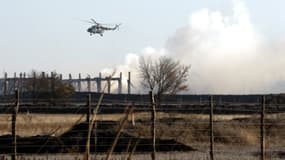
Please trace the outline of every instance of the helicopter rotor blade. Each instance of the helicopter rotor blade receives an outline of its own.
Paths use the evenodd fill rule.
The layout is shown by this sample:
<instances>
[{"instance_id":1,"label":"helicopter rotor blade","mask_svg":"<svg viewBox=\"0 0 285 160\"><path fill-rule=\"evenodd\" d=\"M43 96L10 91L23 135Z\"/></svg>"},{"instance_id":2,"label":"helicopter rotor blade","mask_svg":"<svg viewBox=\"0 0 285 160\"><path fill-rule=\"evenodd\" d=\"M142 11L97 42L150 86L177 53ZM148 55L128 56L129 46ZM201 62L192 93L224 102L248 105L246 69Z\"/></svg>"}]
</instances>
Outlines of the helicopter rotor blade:
<instances>
[{"instance_id":1,"label":"helicopter rotor blade","mask_svg":"<svg viewBox=\"0 0 285 160\"><path fill-rule=\"evenodd\" d=\"M96 24L100 24L98 23L92 18L91 17L91 21Z\"/></svg>"},{"instance_id":2,"label":"helicopter rotor blade","mask_svg":"<svg viewBox=\"0 0 285 160\"><path fill-rule=\"evenodd\" d=\"M75 20L87 23L94 24L94 22L82 19L80 19L76 18Z\"/></svg>"},{"instance_id":3,"label":"helicopter rotor blade","mask_svg":"<svg viewBox=\"0 0 285 160\"><path fill-rule=\"evenodd\" d=\"M95 24L93 22L85 20L82 20L80 21L85 22L91 24Z\"/></svg>"}]
</instances>

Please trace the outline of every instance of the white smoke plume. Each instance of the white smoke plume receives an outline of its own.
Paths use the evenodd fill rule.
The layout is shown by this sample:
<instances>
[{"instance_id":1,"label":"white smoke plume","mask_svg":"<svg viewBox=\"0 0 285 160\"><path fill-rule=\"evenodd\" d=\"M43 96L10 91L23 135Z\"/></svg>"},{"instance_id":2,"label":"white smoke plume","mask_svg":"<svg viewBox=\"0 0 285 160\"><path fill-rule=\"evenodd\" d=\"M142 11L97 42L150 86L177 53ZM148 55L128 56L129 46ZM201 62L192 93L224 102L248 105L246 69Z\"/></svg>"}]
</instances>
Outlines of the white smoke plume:
<instances>
[{"instance_id":1,"label":"white smoke plume","mask_svg":"<svg viewBox=\"0 0 285 160\"><path fill-rule=\"evenodd\" d=\"M151 56L153 58L158 58L158 57L166 54L166 51L163 49L156 49L151 47L147 47L143 49L140 54L131 53L127 54L125 58L125 62L123 65L119 65L115 67L115 73L114 77L118 77L121 71L122 73L122 85L123 93L125 93L127 92L127 88L128 72L131 72L131 92L134 93L144 93L147 91L146 89L141 87L140 85L139 68L139 60L140 56L144 56L147 57ZM103 77L112 74L113 71L114 73L114 69L110 68L106 68L101 71L103 75ZM116 93L116 87L112 87L112 92Z\"/></svg>"},{"instance_id":2,"label":"white smoke plume","mask_svg":"<svg viewBox=\"0 0 285 160\"><path fill-rule=\"evenodd\" d=\"M225 16L219 11L211 11L208 9L203 9L194 13L190 17L190 22L188 26L177 29L175 33L166 41L165 48L159 49L148 47L139 54L128 54L125 65L119 66L117 70L127 70L137 74L138 57L148 55L155 56L166 54L175 58L186 64L191 64L189 87L189 93L202 94L212 93L219 94L242 94L265 93L272 93L285 92L285 71L282 69L285 68L285 54L281 52L285 49L281 44L283 42L268 42L264 36L255 29L250 19L249 13L244 5L241 1L234 1L233 8L231 16ZM134 73L132 81L137 88L136 92L140 91L139 86L139 79Z\"/></svg>"}]
</instances>

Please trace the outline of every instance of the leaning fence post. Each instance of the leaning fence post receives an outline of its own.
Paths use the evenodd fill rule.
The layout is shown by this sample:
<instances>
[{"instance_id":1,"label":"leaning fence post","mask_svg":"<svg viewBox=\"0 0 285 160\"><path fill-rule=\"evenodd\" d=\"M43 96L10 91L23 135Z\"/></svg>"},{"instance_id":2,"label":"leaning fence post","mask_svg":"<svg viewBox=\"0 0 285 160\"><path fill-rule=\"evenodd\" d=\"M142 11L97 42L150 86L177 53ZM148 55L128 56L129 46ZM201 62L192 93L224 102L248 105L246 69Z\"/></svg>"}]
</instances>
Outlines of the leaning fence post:
<instances>
[{"instance_id":1,"label":"leaning fence post","mask_svg":"<svg viewBox=\"0 0 285 160\"><path fill-rule=\"evenodd\" d=\"M152 124L151 131L152 135L152 139L153 145L152 143L153 150L151 155L152 159L153 160L157 159L156 158L156 131L155 127L156 128L155 124L156 118L156 106L153 93L151 90L149 93L151 105L152 107L152 111L151 118Z\"/></svg>"},{"instance_id":2,"label":"leaning fence post","mask_svg":"<svg viewBox=\"0 0 285 160\"><path fill-rule=\"evenodd\" d=\"M16 120L17 114L19 107L19 92L16 88L15 90L15 105L12 115L12 138L13 152L11 158L11 160L16 160L17 152L17 145L16 130Z\"/></svg>"},{"instance_id":3,"label":"leaning fence post","mask_svg":"<svg viewBox=\"0 0 285 160\"><path fill-rule=\"evenodd\" d=\"M260 117L261 117L260 120L261 125L260 126L260 143L261 157L260 155L261 160L265 160L265 121L264 123L265 119L264 121L265 114L266 100L266 96L264 96L266 95L262 96L262 105Z\"/></svg>"},{"instance_id":4,"label":"leaning fence post","mask_svg":"<svg viewBox=\"0 0 285 160\"><path fill-rule=\"evenodd\" d=\"M213 160L214 160L214 139L213 124L213 110L214 106L213 101L213 96L211 96L209 97L210 109L210 159Z\"/></svg>"}]
</instances>

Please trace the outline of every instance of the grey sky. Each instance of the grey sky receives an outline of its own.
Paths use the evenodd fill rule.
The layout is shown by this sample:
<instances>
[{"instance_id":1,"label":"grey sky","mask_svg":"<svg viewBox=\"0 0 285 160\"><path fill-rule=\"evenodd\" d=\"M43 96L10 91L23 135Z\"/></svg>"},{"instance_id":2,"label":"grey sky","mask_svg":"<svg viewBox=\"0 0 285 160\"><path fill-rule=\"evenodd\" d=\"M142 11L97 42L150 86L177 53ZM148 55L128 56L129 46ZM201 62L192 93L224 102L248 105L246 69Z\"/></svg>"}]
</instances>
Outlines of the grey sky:
<instances>
[{"instance_id":1,"label":"grey sky","mask_svg":"<svg viewBox=\"0 0 285 160\"><path fill-rule=\"evenodd\" d=\"M102 69L108 67L113 67L123 62L126 54L131 52L135 53L139 52L148 46L157 47L163 47L167 39L179 28L188 25L189 21L189 16L194 12L203 8L208 8L211 10L218 10L226 14L231 14L232 0L181 0L177 1L169 0L145 0L141 1L127 0L120 1L114 0L107 0L103 1L93 0L86 1L70 0L27 0L23 1L19 0L15 0L7 1L1 0L0 11L0 24L1 28L0 33L0 67L1 71L6 71L11 74L14 72L28 72L33 69L48 71L54 70L65 73L92 73L96 74ZM244 2L249 11L252 22L255 27L267 37L271 40L280 39L284 39L285 17L284 0L276 0L272 1L264 0L248 0ZM102 23L123 23L120 31L110 32L105 32L104 37L94 36L90 37L86 30L90 25L82 22L77 19L88 19L93 18Z\"/></svg>"}]
</instances>

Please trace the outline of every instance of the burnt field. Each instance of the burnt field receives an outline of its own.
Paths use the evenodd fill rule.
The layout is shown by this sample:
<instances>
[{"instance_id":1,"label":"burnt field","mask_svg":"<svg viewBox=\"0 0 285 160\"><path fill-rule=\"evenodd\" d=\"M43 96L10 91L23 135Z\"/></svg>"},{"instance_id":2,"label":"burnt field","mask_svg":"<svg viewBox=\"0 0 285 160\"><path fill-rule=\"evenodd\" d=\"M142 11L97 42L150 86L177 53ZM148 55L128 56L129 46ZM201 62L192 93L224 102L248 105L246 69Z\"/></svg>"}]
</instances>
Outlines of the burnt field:
<instances>
[{"instance_id":1,"label":"burnt field","mask_svg":"<svg viewBox=\"0 0 285 160\"><path fill-rule=\"evenodd\" d=\"M86 139L88 128L85 121L86 115L54 114L18 114L17 126L18 154L28 158L31 154L39 156L49 154L50 158L56 155L61 158L62 154L80 158L85 151ZM206 114L193 114L167 113L157 112L157 125L156 129L157 133L157 150L158 154L167 159L179 158L180 159L187 159L187 155L203 159L209 159L209 134L210 130L209 125L209 116ZM214 132L215 154L220 159L257 159L260 155L260 118L258 114L249 115L216 115L214 118ZM114 158L119 156L126 157L134 148L134 159L141 157L147 158L151 151L151 132L150 113L146 112L134 113L134 124L132 121L132 116L129 116L127 123L122 130L117 144L114 150ZM124 117L124 114L102 114L97 117L96 125L93 129L91 139L91 146L90 150L92 155L105 157L113 142L121 121ZM271 114L266 116L265 134L266 146L266 155L272 159L280 159L284 158L284 138L285 114ZM11 116L6 114L2 114L0 126L1 130L0 142L0 154L7 155L11 152Z\"/></svg>"},{"instance_id":2,"label":"burnt field","mask_svg":"<svg viewBox=\"0 0 285 160\"><path fill-rule=\"evenodd\" d=\"M197 96L190 95L178 96L165 96L157 107L155 124L156 138L156 149L159 159L188 159L193 156L199 159L209 159L211 139L211 133L213 134L214 156L219 159L255 159L261 156L261 143L265 143L265 154L268 159L284 159L285 121L283 95L279 95L265 95L266 101L261 101L262 95L228 96L221 96L215 95L213 101L209 101L209 95ZM97 94L92 94L91 105L87 100L87 94L81 94L75 99L56 100L52 99L39 100L24 98L20 99L19 111L16 124L17 151L19 156L25 159L33 157L39 158L46 154L45 159L81 159L86 149L87 136L89 130L87 117L94 118L93 112L97 105L99 98ZM152 130L153 124L150 104L148 95L110 95L106 94L96 115L90 138L90 154L104 159L114 144L113 157L117 159L125 159L132 154L134 159L150 159L150 154L152 150ZM13 144L12 139L12 125L13 119L12 115L14 107L13 97L1 99L0 132L0 154L9 157L12 153ZM126 114L127 106L133 106L134 110L130 114ZM213 129L211 127L210 116L212 116ZM211 103L214 109L211 115ZM265 113L262 119L261 113Z\"/></svg>"}]
</instances>

